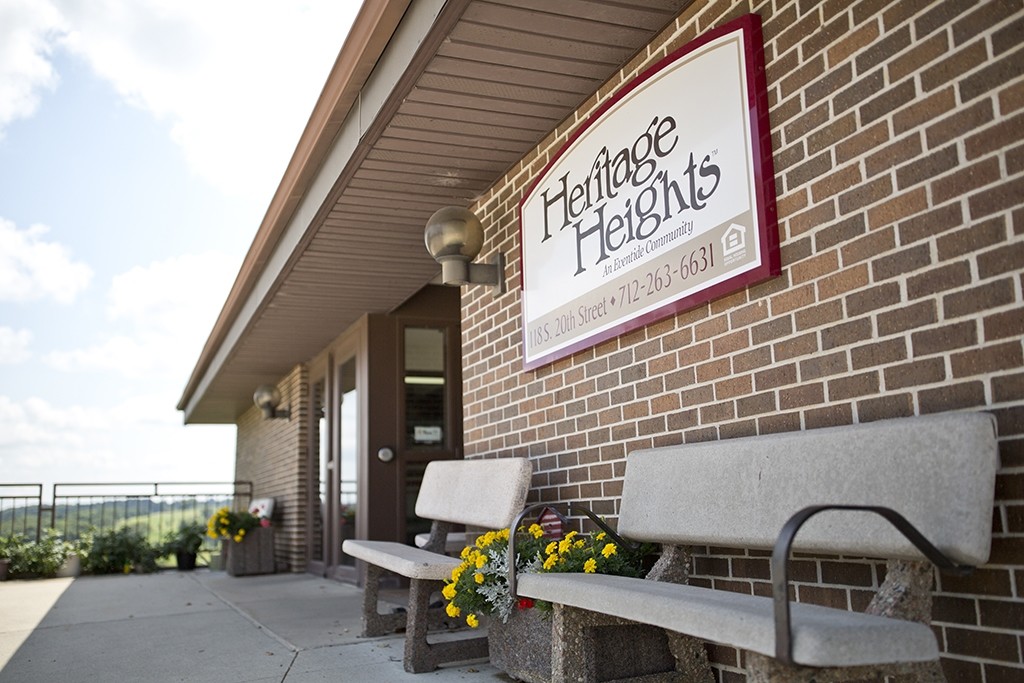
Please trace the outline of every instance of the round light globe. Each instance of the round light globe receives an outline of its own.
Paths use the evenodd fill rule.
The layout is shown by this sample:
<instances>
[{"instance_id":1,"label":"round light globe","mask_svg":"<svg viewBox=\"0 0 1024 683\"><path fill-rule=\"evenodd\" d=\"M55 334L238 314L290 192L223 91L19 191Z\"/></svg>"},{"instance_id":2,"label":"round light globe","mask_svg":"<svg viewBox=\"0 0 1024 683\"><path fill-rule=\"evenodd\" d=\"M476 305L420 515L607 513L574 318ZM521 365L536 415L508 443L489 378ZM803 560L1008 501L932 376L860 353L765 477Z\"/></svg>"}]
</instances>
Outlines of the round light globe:
<instances>
[{"instance_id":1,"label":"round light globe","mask_svg":"<svg viewBox=\"0 0 1024 683\"><path fill-rule=\"evenodd\" d=\"M447 284L466 284L468 280L468 265L479 254L483 244L483 229L481 223L474 213L464 208L453 206L440 209L431 216L426 225L424 236L426 248L433 258L442 265L442 280Z\"/></svg>"}]
</instances>

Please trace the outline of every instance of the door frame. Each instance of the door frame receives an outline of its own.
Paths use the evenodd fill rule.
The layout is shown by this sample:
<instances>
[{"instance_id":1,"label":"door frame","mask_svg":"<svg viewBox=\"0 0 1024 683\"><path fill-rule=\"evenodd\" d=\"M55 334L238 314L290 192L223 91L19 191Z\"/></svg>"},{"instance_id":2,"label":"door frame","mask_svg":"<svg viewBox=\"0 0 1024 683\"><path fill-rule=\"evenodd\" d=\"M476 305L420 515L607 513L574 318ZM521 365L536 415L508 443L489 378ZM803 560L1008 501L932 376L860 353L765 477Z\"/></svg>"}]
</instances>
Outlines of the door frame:
<instances>
[{"instance_id":1,"label":"door frame","mask_svg":"<svg viewBox=\"0 0 1024 683\"><path fill-rule=\"evenodd\" d=\"M367 447L368 398L366 325L364 317L345 332L310 364L309 380L311 388L320 381L324 382L324 399L327 408L325 437L328 443L328 461L323 531L319 536L315 533L314 522L320 500L319 494L321 465L320 438L315 391L309 390L311 424L308 430L308 487L306 524L307 532L307 572L333 579L355 582L357 578L356 565L342 563L341 543L340 504L341 476L340 468L341 444L341 404L342 392L340 374L342 368L350 359L355 361L355 385L357 401L357 418L356 454L357 510L362 506L362 487L359 483L365 478L365 455ZM315 544L322 543L321 560L314 560ZM360 534L359 527L362 515L357 513L356 537L365 537L365 531Z\"/></svg>"}]
</instances>

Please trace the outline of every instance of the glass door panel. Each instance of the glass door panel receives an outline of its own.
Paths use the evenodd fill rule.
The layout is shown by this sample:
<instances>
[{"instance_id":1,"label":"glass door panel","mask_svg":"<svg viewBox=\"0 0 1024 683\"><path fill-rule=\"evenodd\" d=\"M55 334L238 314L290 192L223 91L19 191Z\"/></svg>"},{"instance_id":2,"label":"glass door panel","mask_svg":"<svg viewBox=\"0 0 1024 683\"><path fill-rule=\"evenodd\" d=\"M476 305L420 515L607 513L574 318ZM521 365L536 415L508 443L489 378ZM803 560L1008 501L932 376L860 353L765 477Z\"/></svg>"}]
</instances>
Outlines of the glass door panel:
<instances>
[{"instance_id":1,"label":"glass door panel","mask_svg":"<svg viewBox=\"0 0 1024 683\"><path fill-rule=\"evenodd\" d=\"M443 450L449 442L447 415L448 397L448 385L446 373L446 334L443 328L408 326L404 328L404 367L403 371L405 446L403 485L405 542L412 545L416 534L428 531L431 523L416 516L414 507L426 465L429 460L444 456Z\"/></svg>"},{"instance_id":2,"label":"glass door panel","mask_svg":"<svg viewBox=\"0 0 1024 683\"><path fill-rule=\"evenodd\" d=\"M338 460L339 464L338 515L341 542L348 538L354 538L358 502L357 493L358 477L359 405L356 381L356 359L352 357L345 361L339 368L338 374L339 386L339 427ZM342 553L339 545L337 555L342 565L354 565L354 559Z\"/></svg>"},{"instance_id":3,"label":"glass door panel","mask_svg":"<svg viewBox=\"0 0 1024 683\"><path fill-rule=\"evenodd\" d=\"M318 474L313 494L311 522L311 541L310 545L311 561L319 564L321 574L327 542L324 523L327 513L327 495L329 484L329 446L328 423L325 398L326 382L322 380L313 384L312 388L315 449L318 466Z\"/></svg>"}]
</instances>

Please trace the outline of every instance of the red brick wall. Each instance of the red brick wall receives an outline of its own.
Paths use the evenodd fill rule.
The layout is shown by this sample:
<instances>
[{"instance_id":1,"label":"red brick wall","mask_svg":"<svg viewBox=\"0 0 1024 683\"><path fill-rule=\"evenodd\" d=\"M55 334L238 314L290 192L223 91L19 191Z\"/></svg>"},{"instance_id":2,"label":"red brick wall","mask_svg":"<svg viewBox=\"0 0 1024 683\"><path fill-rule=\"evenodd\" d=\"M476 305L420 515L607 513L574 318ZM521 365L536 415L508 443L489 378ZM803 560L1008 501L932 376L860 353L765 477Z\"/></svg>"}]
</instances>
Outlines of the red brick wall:
<instances>
[{"instance_id":1,"label":"red brick wall","mask_svg":"<svg viewBox=\"0 0 1024 683\"><path fill-rule=\"evenodd\" d=\"M306 571L306 510L308 483L307 407L308 375L306 366L299 365L277 385L283 398L279 409L290 409L290 419L264 419L261 411L253 405L237 422L236 464L235 479L254 482L254 498L273 498L275 502L273 518L276 563L279 571Z\"/></svg>"},{"instance_id":2,"label":"red brick wall","mask_svg":"<svg viewBox=\"0 0 1024 683\"><path fill-rule=\"evenodd\" d=\"M937 578L934 622L949 679L998 682L1024 678L1024 372L1022 286L1024 267L1024 13L1021 2L852 0L696 1L665 33L526 158L475 207L489 238L483 257L499 248L508 258L509 293L495 298L485 287L463 291L466 454L530 456L534 466L532 498L548 501L581 500L614 519L626 453L635 448L786 431L945 411L988 410L997 415L1003 468L998 479L991 562L969 578ZM525 188L578 123L625 80L702 32L752 10L763 17L783 273L777 278L529 372L522 372L517 205ZM884 563L807 559L794 563L799 600L862 609L883 577ZM768 592L766 553L698 548L696 581L730 590ZM741 679L739 654L727 648L712 649L722 680Z\"/></svg>"}]
</instances>

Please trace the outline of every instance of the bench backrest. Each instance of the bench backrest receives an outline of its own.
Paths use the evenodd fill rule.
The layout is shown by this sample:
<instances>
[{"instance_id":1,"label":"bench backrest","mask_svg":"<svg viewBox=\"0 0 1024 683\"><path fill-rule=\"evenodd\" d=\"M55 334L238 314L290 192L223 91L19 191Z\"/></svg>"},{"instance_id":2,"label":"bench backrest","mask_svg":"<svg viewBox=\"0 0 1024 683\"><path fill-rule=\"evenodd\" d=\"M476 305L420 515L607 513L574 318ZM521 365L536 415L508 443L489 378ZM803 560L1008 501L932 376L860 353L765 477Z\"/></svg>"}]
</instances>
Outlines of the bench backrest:
<instances>
[{"instance_id":1,"label":"bench backrest","mask_svg":"<svg viewBox=\"0 0 1024 683\"><path fill-rule=\"evenodd\" d=\"M526 458L498 458L471 460L434 460L427 465L416 503L416 514L422 518L491 529L508 528L524 506L531 477L531 466Z\"/></svg>"},{"instance_id":2,"label":"bench backrest","mask_svg":"<svg viewBox=\"0 0 1024 683\"><path fill-rule=\"evenodd\" d=\"M650 449L631 453L627 460L618 531L627 538L680 545L707 545L771 549L786 519L805 506L820 504L878 505L892 508L904 515L929 540L957 563L983 565L989 556L995 477L998 461L994 418L987 413L958 413L880 421L873 423ZM826 511L809 520L797 536L794 550L899 559L922 559L914 547L880 517L870 512Z\"/></svg>"}]
</instances>

